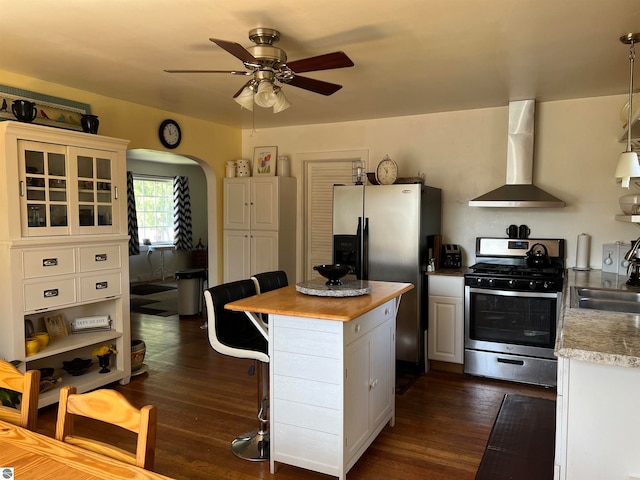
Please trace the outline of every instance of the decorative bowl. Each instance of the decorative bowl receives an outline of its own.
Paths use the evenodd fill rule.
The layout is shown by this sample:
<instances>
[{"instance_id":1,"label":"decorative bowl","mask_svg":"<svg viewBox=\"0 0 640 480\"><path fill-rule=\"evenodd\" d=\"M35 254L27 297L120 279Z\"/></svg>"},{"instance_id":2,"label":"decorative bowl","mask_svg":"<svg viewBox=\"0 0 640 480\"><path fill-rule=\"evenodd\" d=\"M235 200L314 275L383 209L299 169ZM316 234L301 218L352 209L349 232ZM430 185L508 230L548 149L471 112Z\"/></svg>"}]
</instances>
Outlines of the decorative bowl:
<instances>
[{"instance_id":1,"label":"decorative bowl","mask_svg":"<svg viewBox=\"0 0 640 480\"><path fill-rule=\"evenodd\" d=\"M324 277L329 280L325 283L328 285L341 285L342 283L341 278L348 274L352 272L352 267L348 265L342 264L323 264L314 266L313 269L317 271Z\"/></svg>"},{"instance_id":2,"label":"decorative bowl","mask_svg":"<svg viewBox=\"0 0 640 480\"><path fill-rule=\"evenodd\" d=\"M379 183L377 180L375 172L366 172L367 178L370 184L375 185L379 185Z\"/></svg>"},{"instance_id":3,"label":"decorative bowl","mask_svg":"<svg viewBox=\"0 0 640 480\"><path fill-rule=\"evenodd\" d=\"M71 361L63 361L63 367L62 367L65 371L73 376L78 376L86 373L89 368L92 364L92 359L87 359L76 358Z\"/></svg>"},{"instance_id":4,"label":"decorative bowl","mask_svg":"<svg viewBox=\"0 0 640 480\"><path fill-rule=\"evenodd\" d=\"M619 197L619 204L621 209L625 215L635 215L640 213L640 195L636 194L630 194Z\"/></svg>"}]
</instances>

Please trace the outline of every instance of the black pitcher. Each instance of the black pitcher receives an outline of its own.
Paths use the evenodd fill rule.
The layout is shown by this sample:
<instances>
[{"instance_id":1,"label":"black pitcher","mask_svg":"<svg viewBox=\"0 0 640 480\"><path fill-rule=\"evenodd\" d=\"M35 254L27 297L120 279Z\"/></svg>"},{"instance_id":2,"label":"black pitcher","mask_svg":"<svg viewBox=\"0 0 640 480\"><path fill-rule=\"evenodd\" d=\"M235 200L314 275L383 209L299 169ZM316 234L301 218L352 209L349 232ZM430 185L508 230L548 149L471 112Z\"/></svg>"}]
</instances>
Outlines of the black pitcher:
<instances>
[{"instance_id":1,"label":"black pitcher","mask_svg":"<svg viewBox=\"0 0 640 480\"><path fill-rule=\"evenodd\" d=\"M25 100L15 100L12 105L12 111L17 120L21 122L31 123L37 116L37 108L35 103Z\"/></svg>"},{"instance_id":2,"label":"black pitcher","mask_svg":"<svg viewBox=\"0 0 640 480\"><path fill-rule=\"evenodd\" d=\"M81 124L82 128L85 133L97 134L98 129L99 125L99 120L97 115L87 114L83 114L81 117Z\"/></svg>"}]
</instances>

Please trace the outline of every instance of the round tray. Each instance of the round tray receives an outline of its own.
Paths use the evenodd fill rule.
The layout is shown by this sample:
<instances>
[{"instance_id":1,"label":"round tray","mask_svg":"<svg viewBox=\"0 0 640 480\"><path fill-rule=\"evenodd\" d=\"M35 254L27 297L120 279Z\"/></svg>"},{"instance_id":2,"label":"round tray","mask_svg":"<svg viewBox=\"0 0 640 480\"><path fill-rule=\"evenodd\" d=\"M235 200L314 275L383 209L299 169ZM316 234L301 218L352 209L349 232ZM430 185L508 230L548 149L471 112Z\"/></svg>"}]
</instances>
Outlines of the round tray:
<instances>
[{"instance_id":1,"label":"round tray","mask_svg":"<svg viewBox=\"0 0 640 480\"><path fill-rule=\"evenodd\" d=\"M331 297L351 297L364 295L371 293L371 288L366 281L362 281L358 280L354 281L345 281L340 285L326 285L326 279L316 279L296 284L296 291L307 295Z\"/></svg>"}]
</instances>

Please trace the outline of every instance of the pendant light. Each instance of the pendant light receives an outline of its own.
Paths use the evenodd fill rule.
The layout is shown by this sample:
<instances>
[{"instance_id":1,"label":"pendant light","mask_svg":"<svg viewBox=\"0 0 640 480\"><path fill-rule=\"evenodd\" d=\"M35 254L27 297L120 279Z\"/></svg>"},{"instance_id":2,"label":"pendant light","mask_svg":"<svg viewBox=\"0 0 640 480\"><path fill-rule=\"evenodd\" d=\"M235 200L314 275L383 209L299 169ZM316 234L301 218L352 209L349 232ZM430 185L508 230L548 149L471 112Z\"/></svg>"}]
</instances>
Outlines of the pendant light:
<instances>
[{"instance_id":1,"label":"pendant light","mask_svg":"<svg viewBox=\"0 0 640 480\"><path fill-rule=\"evenodd\" d=\"M633 108L632 104L633 98L633 83L634 69L635 49L634 44L640 40L640 33L630 33L620 37L620 41L624 44L629 45L630 51L629 55L630 65L630 79L628 112L627 131L627 142L626 151L620 154L615 174L615 178L622 178L622 188L629 188L630 178L635 177L640 177L640 165L638 161L637 153L632 151L631 142L631 123Z\"/></svg>"}]
</instances>

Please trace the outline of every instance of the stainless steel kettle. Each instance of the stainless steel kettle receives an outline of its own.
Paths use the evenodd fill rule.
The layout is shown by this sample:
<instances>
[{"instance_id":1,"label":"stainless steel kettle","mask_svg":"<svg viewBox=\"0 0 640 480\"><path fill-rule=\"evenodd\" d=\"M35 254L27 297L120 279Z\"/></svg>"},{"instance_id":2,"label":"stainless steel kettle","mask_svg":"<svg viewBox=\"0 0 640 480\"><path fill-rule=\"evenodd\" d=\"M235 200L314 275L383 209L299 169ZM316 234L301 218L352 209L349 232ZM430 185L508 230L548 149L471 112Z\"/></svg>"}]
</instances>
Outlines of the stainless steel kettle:
<instances>
[{"instance_id":1,"label":"stainless steel kettle","mask_svg":"<svg viewBox=\"0 0 640 480\"><path fill-rule=\"evenodd\" d=\"M551 265L551 260L548 254L548 251L545 245L539 243L535 243L529 250L526 255L526 263L528 267L535 268L542 268L547 267Z\"/></svg>"}]
</instances>

